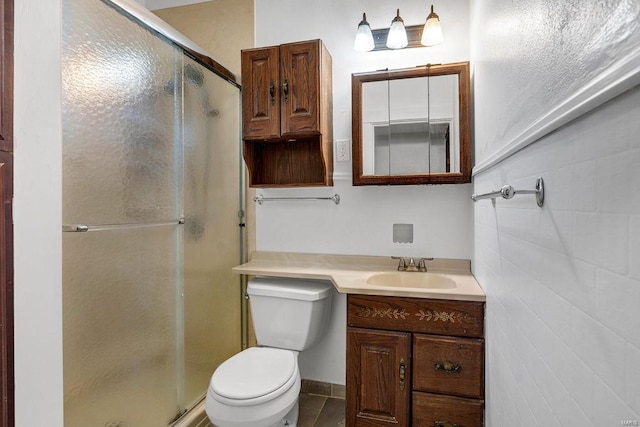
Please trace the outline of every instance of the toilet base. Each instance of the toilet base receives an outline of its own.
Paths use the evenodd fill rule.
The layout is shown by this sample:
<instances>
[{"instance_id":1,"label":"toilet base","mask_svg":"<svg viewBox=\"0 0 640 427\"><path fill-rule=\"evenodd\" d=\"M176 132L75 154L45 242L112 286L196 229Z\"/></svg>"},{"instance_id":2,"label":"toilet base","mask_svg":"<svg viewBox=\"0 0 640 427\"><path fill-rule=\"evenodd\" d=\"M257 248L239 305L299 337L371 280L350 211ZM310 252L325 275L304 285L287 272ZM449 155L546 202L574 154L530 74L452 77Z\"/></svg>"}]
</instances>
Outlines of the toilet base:
<instances>
[{"instance_id":1,"label":"toilet base","mask_svg":"<svg viewBox=\"0 0 640 427\"><path fill-rule=\"evenodd\" d=\"M294 407L287 413L283 419L267 427L297 427L297 423L299 414L299 406L297 400Z\"/></svg>"},{"instance_id":2,"label":"toilet base","mask_svg":"<svg viewBox=\"0 0 640 427\"><path fill-rule=\"evenodd\" d=\"M297 423L299 415L299 403L297 399L295 403L288 413L284 417L284 418L280 420L273 424L266 426L260 426L263 427L297 427ZM216 422L210 417L209 415L210 422Z\"/></svg>"},{"instance_id":3,"label":"toilet base","mask_svg":"<svg viewBox=\"0 0 640 427\"><path fill-rule=\"evenodd\" d=\"M296 402L291 410L285 416L281 423L276 425L280 426L297 427L297 423L299 414L299 403L297 400Z\"/></svg>"}]
</instances>

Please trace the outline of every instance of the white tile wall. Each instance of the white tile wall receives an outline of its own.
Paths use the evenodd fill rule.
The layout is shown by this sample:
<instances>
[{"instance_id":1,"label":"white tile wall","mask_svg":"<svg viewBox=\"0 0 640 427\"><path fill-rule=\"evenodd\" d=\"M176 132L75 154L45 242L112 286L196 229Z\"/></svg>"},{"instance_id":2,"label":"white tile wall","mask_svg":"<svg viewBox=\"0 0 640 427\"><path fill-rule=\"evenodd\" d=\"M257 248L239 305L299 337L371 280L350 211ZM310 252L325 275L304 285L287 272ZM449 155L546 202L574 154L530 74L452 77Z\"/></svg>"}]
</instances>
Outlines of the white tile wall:
<instances>
[{"instance_id":1,"label":"white tile wall","mask_svg":"<svg viewBox=\"0 0 640 427\"><path fill-rule=\"evenodd\" d=\"M627 378L627 382L626 395L629 396L636 397L628 402L631 408L636 414L640 412L640 364L636 363L628 365ZM638 347L628 344L626 351L626 357L627 361L636 361L640 360L640 350Z\"/></svg>"},{"instance_id":2,"label":"white tile wall","mask_svg":"<svg viewBox=\"0 0 640 427\"><path fill-rule=\"evenodd\" d=\"M628 271L628 262L626 254L628 239L628 226L629 216L622 214L608 214L600 212L592 213L576 213L574 219L574 249L576 258L595 265L600 264L613 271L624 274ZM590 244L592 242L598 242L597 246Z\"/></svg>"},{"instance_id":3,"label":"white tile wall","mask_svg":"<svg viewBox=\"0 0 640 427\"><path fill-rule=\"evenodd\" d=\"M473 271L487 294L487 390L486 425L491 426L617 426L624 420L640 421L640 171L640 88L636 87L475 177L474 192L484 192L508 183L517 188L532 188L538 175L545 179L546 198L544 208L538 208L533 196L518 196L512 200L480 201L474 205L475 230Z\"/></svg>"},{"instance_id":4,"label":"white tile wall","mask_svg":"<svg viewBox=\"0 0 640 427\"><path fill-rule=\"evenodd\" d=\"M640 215L632 215L630 218L629 251L628 257L629 261L630 276L636 279L640 279Z\"/></svg>"}]
</instances>

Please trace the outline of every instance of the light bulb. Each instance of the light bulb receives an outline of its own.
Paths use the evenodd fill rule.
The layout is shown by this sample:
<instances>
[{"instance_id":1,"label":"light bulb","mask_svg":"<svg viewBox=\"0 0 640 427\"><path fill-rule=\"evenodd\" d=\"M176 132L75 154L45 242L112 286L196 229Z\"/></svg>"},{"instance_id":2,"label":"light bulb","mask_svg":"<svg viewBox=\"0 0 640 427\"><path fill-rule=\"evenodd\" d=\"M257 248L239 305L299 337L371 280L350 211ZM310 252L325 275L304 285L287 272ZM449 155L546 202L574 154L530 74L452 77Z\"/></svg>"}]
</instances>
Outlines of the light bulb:
<instances>
[{"instance_id":1,"label":"light bulb","mask_svg":"<svg viewBox=\"0 0 640 427\"><path fill-rule=\"evenodd\" d=\"M434 46L440 44L443 40L443 36L442 29L440 24L439 17L434 11L434 7L435 6L431 5L431 12L428 16L426 22L424 26L421 40L421 44L425 46Z\"/></svg>"},{"instance_id":2,"label":"light bulb","mask_svg":"<svg viewBox=\"0 0 640 427\"><path fill-rule=\"evenodd\" d=\"M374 49L375 45L373 37L369 23L366 20L366 15L367 14L363 13L363 18L358 26L354 44L354 50L361 52L365 52L370 51Z\"/></svg>"},{"instance_id":3,"label":"light bulb","mask_svg":"<svg viewBox=\"0 0 640 427\"><path fill-rule=\"evenodd\" d=\"M399 9L397 9L397 15L392 21L387 37L386 46L391 49L400 49L406 47L408 44L407 36L403 20L402 19L399 14Z\"/></svg>"}]
</instances>

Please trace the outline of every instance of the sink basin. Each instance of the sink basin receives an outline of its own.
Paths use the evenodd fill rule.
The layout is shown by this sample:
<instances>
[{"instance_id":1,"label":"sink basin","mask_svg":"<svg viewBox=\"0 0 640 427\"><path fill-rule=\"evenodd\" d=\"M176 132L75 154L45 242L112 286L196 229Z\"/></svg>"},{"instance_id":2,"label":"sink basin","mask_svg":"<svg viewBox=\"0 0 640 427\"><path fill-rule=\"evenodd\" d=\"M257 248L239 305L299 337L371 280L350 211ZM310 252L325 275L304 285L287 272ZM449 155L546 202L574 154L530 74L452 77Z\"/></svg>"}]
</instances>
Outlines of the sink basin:
<instances>
[{"instance_id":1,"label":"sink basin","mask_svg":"<svg viewBox=\"0 0 640 427\"><path fill-rule=\"evenodd\" d=\"M439 274L419 272L385 272L376 274L368 278L367 283L371 285L399 287L412 287L432 289L451 289L457 287L456 281Z\"/></svg>"}]
</instances>

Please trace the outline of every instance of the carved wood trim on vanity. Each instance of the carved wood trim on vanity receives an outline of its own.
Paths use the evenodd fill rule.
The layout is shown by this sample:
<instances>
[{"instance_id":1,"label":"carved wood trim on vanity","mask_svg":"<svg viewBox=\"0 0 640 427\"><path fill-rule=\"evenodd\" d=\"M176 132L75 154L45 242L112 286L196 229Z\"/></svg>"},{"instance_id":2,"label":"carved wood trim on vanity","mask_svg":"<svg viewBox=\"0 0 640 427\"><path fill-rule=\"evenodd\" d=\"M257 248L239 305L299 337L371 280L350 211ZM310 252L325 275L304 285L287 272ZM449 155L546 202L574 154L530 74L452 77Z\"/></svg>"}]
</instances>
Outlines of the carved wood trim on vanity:
<instances>
[{"instance_id":1,"label":"carved wood trim on vanity","mask_svg":"<svg viewBox=\"0 0 640 427\"><path fill-rule=\"evenodd\" d=\"M484 302L477 302L398 297L386 297L359 295L348 295L347 325L351 326L381 328L392 330L409 331L424 333L452 335L470 337L482 337L484 321Z\"/></svg>"}]
</instances>

